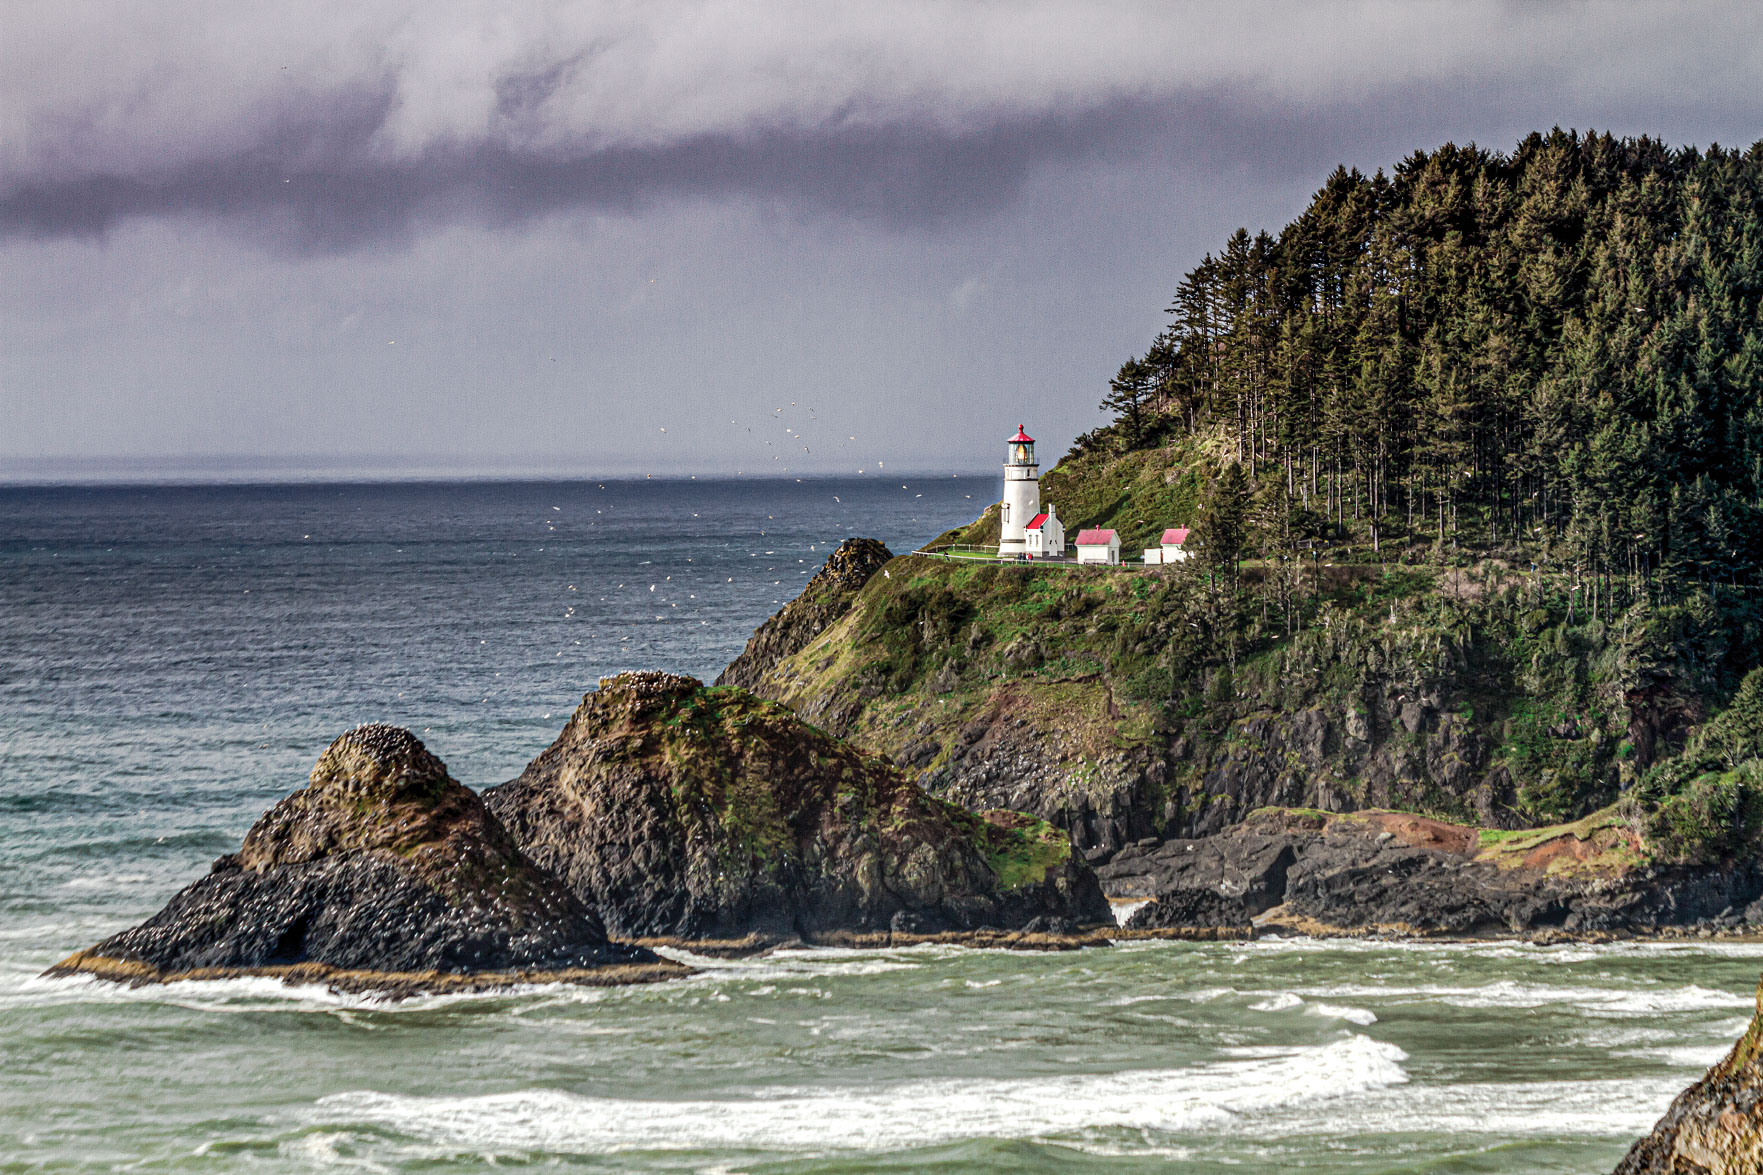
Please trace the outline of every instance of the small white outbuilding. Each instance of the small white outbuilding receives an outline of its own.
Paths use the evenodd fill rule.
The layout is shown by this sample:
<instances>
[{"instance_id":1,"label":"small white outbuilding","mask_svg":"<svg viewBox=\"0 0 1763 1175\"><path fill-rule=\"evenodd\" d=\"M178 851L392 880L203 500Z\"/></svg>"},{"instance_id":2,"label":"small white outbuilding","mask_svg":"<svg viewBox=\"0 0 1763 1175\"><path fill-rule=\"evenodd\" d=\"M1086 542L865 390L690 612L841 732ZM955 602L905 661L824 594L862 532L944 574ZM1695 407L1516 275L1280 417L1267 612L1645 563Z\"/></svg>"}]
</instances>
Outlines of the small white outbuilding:
<instances>
[{"instance_id":1,"label":"small white outbuilding","mask_svg":"<svg viewBox=\"0 0 1763 1175\"><path fill-rule=\"evenodd\" d=\"M1182 562L1188 559L1190 554L1184 547L1190 533L1189 528L1171 528L1164 531L1159 546L1144 549L1143 562L1148 565L1171 564Z\"/></svg>"},{"instance_id":2,"label":"small white outbuilding","mask_svg":"<svg viewBox=\"0 0 1763 1175\"><path fill-rule=\"evenodd\" d=\"M1027 554L1032 558L1062 558L1065 552L1065 534L1062 522L1056 517L1056 507L1049 504L1046 512L1037 515L1024 527L1024 538Z\"/></svg>"},{"instance_id":3,"label":"small white outbuilding","mask_svg":"<svg viewBox=\"0 0 1763 1175\"><path fill-rule=\"evenodd\" d=\"M1077 562L1116 565L1120 563L1120 541L1117 531L1110 529L1093 528L1080 531L1075 542Z\"/></svg>"}]
</instances>

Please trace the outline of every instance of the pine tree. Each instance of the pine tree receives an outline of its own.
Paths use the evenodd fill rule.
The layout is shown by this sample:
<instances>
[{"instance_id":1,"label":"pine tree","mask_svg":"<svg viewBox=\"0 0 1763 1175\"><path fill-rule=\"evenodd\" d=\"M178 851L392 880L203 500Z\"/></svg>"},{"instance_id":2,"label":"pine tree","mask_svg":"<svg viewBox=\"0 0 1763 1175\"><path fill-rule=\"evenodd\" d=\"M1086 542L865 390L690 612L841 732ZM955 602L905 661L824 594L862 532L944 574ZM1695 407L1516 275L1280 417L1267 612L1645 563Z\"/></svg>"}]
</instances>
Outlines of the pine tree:
<instances>
[{"instance_id":1,"label":"pine tree","mask_svg":"<svg viewBox=\"0 0 1763 1175\"><path fill-rule=\"evenodd\" d=\"M1227 572L1230 580L1234 583L1247 540L1250 503L1250 487L1242 466L1233 461L1226 466L1213 486L1198 526L1196 535L1202 556L1215 571Z\"/></svg>"}]
</instances>

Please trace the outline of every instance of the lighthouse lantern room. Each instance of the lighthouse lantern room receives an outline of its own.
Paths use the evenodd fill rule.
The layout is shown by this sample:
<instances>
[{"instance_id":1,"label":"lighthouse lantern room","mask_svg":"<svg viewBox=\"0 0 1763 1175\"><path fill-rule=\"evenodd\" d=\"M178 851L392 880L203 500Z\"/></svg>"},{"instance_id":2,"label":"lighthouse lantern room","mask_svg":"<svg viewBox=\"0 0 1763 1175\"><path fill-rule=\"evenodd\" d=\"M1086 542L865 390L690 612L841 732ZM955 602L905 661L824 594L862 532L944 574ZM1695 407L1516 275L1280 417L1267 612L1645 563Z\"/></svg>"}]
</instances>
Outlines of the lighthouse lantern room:
<instances>
[{"instance_id":1,"label":"lighthouse lantern room","mask_svg":"<svg viewBox=\"0 0 1763 1175\"><path fill-rule=\"evenodd\" d=\"M1034 441L1019 424L1018 432L1008 440L1007 458L1004 467L1004 485L1001 506L1001 539L998 553L1000 558L1020 557L1029 554L1025 533L1025 527L1041 513L1037 463L1034 452Z\"/></svg>"}]
</instances>

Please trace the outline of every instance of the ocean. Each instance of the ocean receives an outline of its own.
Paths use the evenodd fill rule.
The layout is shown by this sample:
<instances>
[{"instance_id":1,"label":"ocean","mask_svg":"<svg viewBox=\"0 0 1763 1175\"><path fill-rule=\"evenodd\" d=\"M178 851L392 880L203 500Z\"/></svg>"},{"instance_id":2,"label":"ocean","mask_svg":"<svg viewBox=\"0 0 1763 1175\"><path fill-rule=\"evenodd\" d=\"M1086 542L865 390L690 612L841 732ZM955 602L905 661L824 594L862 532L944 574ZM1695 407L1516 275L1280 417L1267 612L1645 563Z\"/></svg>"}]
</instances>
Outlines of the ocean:
<instances>
[{"instance_id":1,"label":"ocean","mask_svg":"<svg viewBox=\"0 0 1763 1175\"><path fill-rule=\"evenodd\" d=\"M36 976L54 961L150 914L237 843L262 810L298 785L331 738L363 720L411 726L462 781L481 788L510 778L550 742L585 689L623 668L662 668L710 679L846 536L880 537L898 554L971 517L997 495L992 477L0 489L0 1172L641 1171L725 1173L1098 1171L1577 1172L1604 1170L1743 1029L1763 959L1763 945L1698 942L1590 947L1293 941L1222 944L1139 943L1052 956L936 948L793 951L741 962L701 960L701 975L666 985L614 990L546 988L388 1003L253 980L134 989Z\"/></svg>"}]
</instances>

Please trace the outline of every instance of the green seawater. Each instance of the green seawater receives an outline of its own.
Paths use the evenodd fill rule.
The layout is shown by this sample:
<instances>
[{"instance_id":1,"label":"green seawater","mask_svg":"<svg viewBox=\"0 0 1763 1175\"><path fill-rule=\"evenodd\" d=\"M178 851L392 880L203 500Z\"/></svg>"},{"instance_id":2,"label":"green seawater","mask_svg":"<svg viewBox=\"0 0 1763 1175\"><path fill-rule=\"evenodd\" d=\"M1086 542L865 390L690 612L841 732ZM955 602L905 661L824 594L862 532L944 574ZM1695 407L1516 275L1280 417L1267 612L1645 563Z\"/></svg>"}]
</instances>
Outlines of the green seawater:
<instances>
[{"instance_id":1,"label":"green seawater","mask_svg":"<svg viewBox=\"0 0 1763 1175\"><path fill-rule=\"evenodd\" d=\"M0 984L0 1171L551 1171L780 1173L917 1171L1578 1172L1608 1170L1681 1089L1729 1046L1746 1022L1763 946L1747 944L1577 946L1413 945L1295 940L1237 944L1136 943L1055 955L929 947L877 951L805 950L740 961L695 960L704 970L686 981L616 990L551 988L389 1003L254 980L130 990L83 980L44 981L15 965Z\"/></svg>"}]
</instances>

